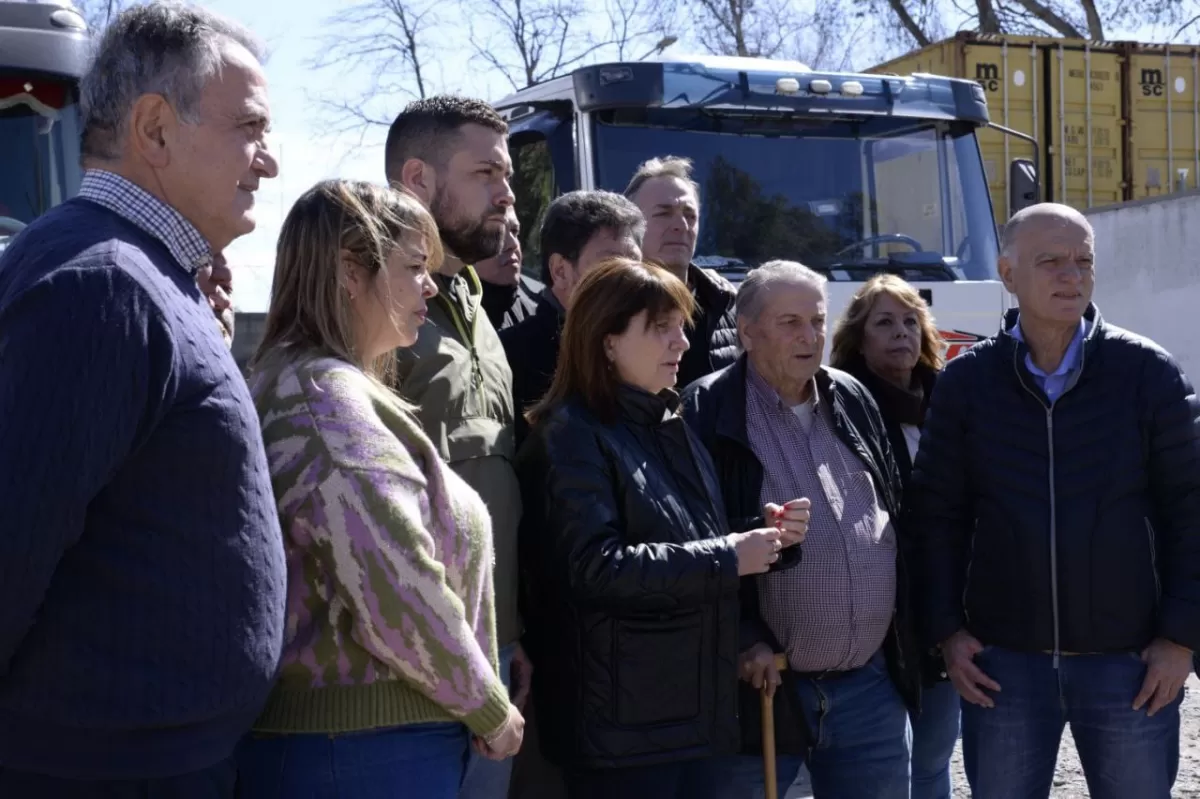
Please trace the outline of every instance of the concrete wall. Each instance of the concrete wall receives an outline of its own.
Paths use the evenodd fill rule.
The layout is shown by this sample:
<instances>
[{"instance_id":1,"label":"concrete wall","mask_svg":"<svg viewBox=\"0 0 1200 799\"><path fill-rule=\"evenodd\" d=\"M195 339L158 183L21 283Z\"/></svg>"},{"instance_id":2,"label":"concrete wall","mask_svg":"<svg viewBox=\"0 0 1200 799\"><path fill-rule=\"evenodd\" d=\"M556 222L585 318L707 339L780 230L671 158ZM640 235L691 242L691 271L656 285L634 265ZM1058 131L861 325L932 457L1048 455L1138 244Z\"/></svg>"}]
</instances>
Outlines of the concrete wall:
<instances>
[{"instance_id":1,"label":"concrete wall","mask_svg":"<svg viewBox=\"0 0 1200 799\"><path fill-rule=\"evenodd\" d=\"M1153 339L1172 353L1194 383L1200 382L1200 192L1191 191L1164 198L1140 201L1092 209L1086 212L1095 230L1097 267L1094 300L1106 320Z\"/></svg>"}]
</instances>

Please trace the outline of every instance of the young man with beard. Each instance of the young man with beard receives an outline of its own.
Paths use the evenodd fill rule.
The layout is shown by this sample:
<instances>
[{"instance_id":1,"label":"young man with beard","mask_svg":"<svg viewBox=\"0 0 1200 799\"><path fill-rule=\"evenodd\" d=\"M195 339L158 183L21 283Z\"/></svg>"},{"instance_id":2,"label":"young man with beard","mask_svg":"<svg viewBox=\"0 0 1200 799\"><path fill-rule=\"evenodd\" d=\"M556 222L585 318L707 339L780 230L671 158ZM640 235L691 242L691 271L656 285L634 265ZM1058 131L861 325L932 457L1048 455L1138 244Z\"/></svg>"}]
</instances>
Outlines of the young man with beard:
<instances>
[{"instance_id":1,"label":"young man with beard","mask_svg":"<svg viewBox=\"0 0 1200 799\"><path fill-rule=\"evenodd\" d=\"M523 709L528 693L532 668L519 643L521 625L517 610L517 529L521 513L520 490L512 463L514 455L514 418L512 402L512 375L495 329L482 306L483 289L473 264L501 253L514 196L509 185L512 168L506 140L507 124L483 101L453 96L435 96L410 103L392 123L386 142L386 174L391 185L411 192L430 210L438 226L446 252L445 264L434 278L439 292L429 303L428 319L414 347L398 350L396 390L415 405L424 429L451 467L482 496L491 515L495 554L494 581L497 639L500 644L501 677L513 692L514 704ZM487 761L473 750L460 794L461 799L502 799L507 795L512 760Z\"/></svg>"}]
</instances>

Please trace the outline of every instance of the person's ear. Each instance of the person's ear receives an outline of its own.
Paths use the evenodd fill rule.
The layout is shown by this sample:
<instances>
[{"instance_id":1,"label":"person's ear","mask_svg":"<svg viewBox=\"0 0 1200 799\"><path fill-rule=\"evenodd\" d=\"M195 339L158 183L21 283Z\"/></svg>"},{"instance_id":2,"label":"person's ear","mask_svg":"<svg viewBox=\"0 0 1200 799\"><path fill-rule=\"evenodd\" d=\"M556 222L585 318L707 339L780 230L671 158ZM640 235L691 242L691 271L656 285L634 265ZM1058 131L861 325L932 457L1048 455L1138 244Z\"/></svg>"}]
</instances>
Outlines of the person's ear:
<instances>
[{"instance_id":1,"label":"person's ear","mask_svg":"<svg viewBox=\"0 0 1200 799\"><path fill-rule=\"evenodd\" d=\"M339 282L352 302L359 296L365 295L369 287L370 279L366 269L361 266L350 252L342 249L340 256L339 273Z\"/></svg>"},{"instance_id":2,"label":"person's ear","mask_svg":"<svg viewBox=\"0 0 1200 799\"><path fill-rule=\"evenodd\" d=\"M130 113L128 130L129 144L141 159L155 169L164 169L171 163L171 144L178 142L179 120L174 110L166 98L159 94L143 94L137 98Z\"/></svg>"},{"instance_id":3,"label":"person's ear","mask_svg":"<svg viewBox=\"0 0 1200 799\"><path fill-rule=\"evenodd\" d=\"M436 172L432 166L420 159L410 158L405 161L401 167L398 181L399 187L408 191L428 208L431 204L436 189L437 181Z\"/></svg>"}]
</instances>

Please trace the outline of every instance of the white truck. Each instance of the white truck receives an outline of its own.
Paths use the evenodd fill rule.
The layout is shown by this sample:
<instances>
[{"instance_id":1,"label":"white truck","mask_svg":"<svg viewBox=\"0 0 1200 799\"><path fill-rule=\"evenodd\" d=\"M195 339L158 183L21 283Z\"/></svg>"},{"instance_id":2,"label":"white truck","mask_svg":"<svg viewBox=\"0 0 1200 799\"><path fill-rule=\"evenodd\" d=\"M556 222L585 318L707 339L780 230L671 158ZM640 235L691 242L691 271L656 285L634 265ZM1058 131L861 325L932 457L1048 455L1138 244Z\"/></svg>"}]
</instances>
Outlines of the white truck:
<instances>
[{"instance_id":1,"label":"white truck","mask_svg":"<svg viewBox=\"0 0 1200 799\"><path fill-rule=\"evenodd\" d=\"M67 3L35 2L0 2L0 251L9 238L42 213L77 193L81 177L78 83L85 71L89 54L89 39L85 20Z\"/></svg>"},{"instance_id":2,"label":"white truck","mask_svg":"<svg viewBox=\"0 0 1200 799\"><path fill-rule=\"evenodd\" d=\"M654 156L686 156L692 160L703 200L696 264L717 270L735 283L749 269L775 257L801 261L830 278L830 316L836 319L862 281L879 272L892 272L915 284L930 305L953 356L997 330L1004 312L1014 302L997 277L998 237L976 130L990 124L983 88L973 81L926 75L899 76L816 72L797 62L753 58L683 56L589 66L511 94L494 104L508 120L518 214L521 220L527 263L537 263L536 232L544 209L559 194L578 189L623 190L639 163ZM1010 166L1010 204L1015 211L1038 197L1037 164L1016 158Z\"/></svg>"}]
</instances>

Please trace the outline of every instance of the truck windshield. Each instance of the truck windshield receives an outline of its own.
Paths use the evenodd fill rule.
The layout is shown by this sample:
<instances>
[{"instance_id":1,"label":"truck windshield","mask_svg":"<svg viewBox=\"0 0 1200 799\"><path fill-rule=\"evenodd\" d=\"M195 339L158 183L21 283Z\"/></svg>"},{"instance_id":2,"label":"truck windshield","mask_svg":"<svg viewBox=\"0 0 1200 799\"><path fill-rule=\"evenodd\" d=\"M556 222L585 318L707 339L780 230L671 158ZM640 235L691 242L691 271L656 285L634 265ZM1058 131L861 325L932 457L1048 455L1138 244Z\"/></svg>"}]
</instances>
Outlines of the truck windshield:
<instances>
[{"instance_id":1,"label":"truck windshield","mask_svg":"<svg viewBox=\"0 0 1200 799\"><path fill-rule=\"evenodd\" d=\"M79 161L79 117L75 86L71 82L13 75L0 73L0 249L4 246L6 239L42 213L76 193L81 177Z\"/></svg>"},{"instance_id":2,"label":"truck windshield","mask_svg":"<svg viewBox=\"0 0 1200 799\"><path fill-rule=\"evenodd\" d=\"M861 280L884 268L914 280L996 280L996 230L981 159L970 124L893 118L835 119L798 118L781 115L715 113L711 110L624 109L595 113L594 142L598 187L621 192L638 165L648 158L672 155L690 157L701 190L702 214L695 261L701 265L750 268L773 258L797 260L826 272L834 280Z\"/></svg>"}]
</instances>

